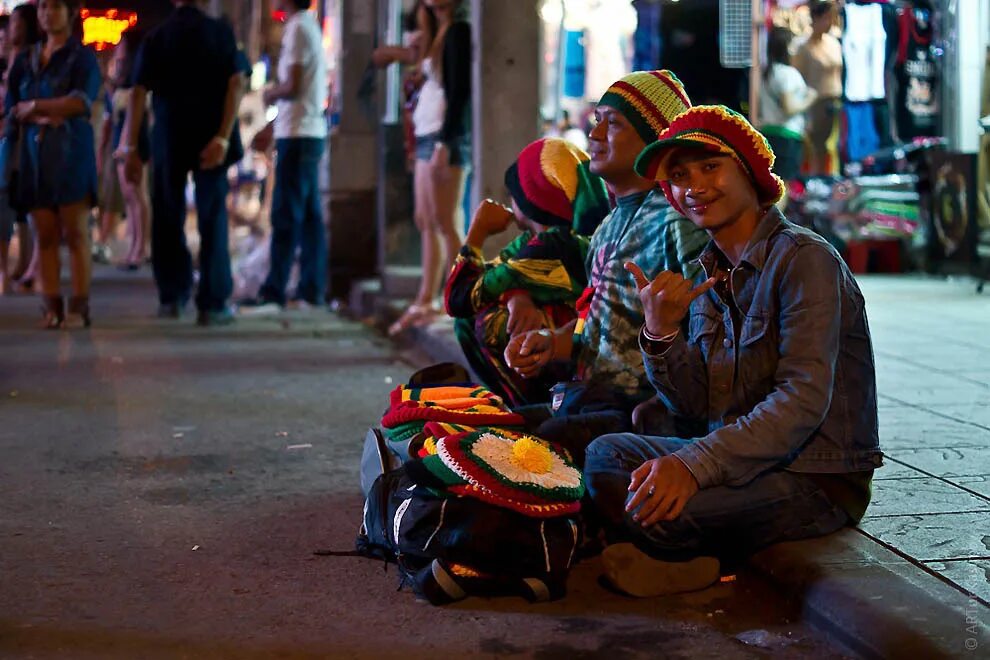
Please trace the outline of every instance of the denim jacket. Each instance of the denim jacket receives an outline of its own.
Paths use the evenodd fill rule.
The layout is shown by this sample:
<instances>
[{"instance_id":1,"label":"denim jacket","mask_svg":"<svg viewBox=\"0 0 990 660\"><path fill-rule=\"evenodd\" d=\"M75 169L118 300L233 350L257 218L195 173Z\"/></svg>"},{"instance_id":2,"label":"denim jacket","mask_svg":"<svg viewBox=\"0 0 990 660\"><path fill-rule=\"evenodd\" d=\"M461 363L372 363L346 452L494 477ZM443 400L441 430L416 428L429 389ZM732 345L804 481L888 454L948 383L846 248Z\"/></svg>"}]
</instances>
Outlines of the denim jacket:
<instances>
[{"instance_id":1,"label":"denim jacket","mask_svg":"<svg viewBox=\"0 0 990 660\"><path fill-rule=\"evenodd\" d=\"M92 50L82 45L77 38L71 38L64 46L53 53L46 65L41 64L42 44L38 44L16 58L10 72L4 108L8 119L5 133L14 150L20 144L20 151L10 157L17 158L20 169L18 198L25 208L52 207L87 199L95 205L97 182L94 136L90 116L90 109L99 92L101 82L98 62ZM84 112L72 117L57 125L21 124L15 121L11 113L17 103L28 100L61 98L68 95L83 101ZM18 141L18 130L24 131Z\"/></svg>"},{"instance_id":2,"label":"denim jacket","mask_svg":"<svg viewBox=\"0 0 990 660\"><path fill-rule=\"evenodd\" d=\"M729 272L729 294L739 310L737 328L729 309L712 289L691 304L687 338L677 337L662 356L643 355L647 374L664 402L677 414L708 421L709 433L674 453L689 468L702 487L744 485L768 469L783 467L797 472L842 473L872 470L883 463L878 441L874 359L863 298L855 280L834 248L816 234L786 221L774 207L761 220L737 267ZM712 241L698 259L707 274L714 273L717 259L724 259Z\"/></svg>"}]
</instances>

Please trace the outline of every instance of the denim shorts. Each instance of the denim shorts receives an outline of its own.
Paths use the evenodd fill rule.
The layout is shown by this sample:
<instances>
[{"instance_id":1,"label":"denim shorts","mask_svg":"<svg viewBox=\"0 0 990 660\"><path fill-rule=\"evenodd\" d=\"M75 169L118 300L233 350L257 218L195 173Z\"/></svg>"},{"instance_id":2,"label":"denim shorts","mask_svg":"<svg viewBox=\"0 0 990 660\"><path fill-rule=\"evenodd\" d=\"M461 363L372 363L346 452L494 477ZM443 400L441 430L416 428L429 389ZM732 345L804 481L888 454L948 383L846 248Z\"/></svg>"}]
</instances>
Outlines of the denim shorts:
<instances>
[{"instance_id":1,"label":"denim shorts","mask_svg":"<svg viewBox=\"0 0 990 660\"><path fill-rule=\"evenodd\" d=\"M454 138L447 142L450 152L450 165L456 167L463 167L471 162L470 149L470 135L465 135ZM439 132L422 136L416 136L415 149L416 161L431 161L435 149L435 145L441 141Z\"/></svg>"}]
</instances>

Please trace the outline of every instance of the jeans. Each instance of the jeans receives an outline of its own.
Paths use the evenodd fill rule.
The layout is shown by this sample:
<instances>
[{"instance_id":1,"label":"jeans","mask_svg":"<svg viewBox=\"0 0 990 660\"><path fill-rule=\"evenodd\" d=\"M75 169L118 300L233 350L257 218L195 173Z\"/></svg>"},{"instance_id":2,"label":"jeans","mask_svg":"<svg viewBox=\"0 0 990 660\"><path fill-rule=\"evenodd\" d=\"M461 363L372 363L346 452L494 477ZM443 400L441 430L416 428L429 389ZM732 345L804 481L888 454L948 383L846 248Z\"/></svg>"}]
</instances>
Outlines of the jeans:
<instances>
[{"instance_id":1,"label":"jeans","mask_svg":"<svg viewBox=\"0 0 990 660\"><path fill-rule=\"evenodd\" d=\"M188 170L178 167L168 168L166 159L157 159L153 168L152 215L152 264L161 304L183 304L189 299L193 280L192 258L187 246L184 226L186 215L185 189ZM203 311L218 311L223 309L232 291L233 285L228 244L228 222L226 204L228 186L225 167L219 167L209 170L193 170L193 176L200 243L199 263L200 277L196 298L197 308Z\"/></svg>"},{"instance_id":2,"label":"jeans","mask_svg":"<svg viewBox=\"0 0 990 660\"><path fill-rule=\"evenodd\" d=\"M584 472L589 494L613 541L630 541L655 558L672 561L683 561L701 555L738 559L772 543L821 536L833 532L850 523L847 514L832 503L821 489L804 474L772 469L740 487L719 486L700 490L689 500L680 516L672 521L663 521L645 529L625 511L626 502L633 495L628 490L631 472L648 460L668 455L692 441L673 438L654 437L623 433L600 437L587 448Z\"/></svg>"},{"instance_id":3,"label":"jeans","mask_svg":"<svg viewBox=\"0 0 990 660\"><path fill-rule=\"evenodd\" d=\"M285 304L287 283L297 247L299 249L300 279L294 297L315 305L323 301L327 277L327 234L321 207L318 168L324 147L324 140L317 138L283 138L276 141L277 156L272 207L272 229L269 273L259 295L281 305Z\"/></svg>"}]
</instances>

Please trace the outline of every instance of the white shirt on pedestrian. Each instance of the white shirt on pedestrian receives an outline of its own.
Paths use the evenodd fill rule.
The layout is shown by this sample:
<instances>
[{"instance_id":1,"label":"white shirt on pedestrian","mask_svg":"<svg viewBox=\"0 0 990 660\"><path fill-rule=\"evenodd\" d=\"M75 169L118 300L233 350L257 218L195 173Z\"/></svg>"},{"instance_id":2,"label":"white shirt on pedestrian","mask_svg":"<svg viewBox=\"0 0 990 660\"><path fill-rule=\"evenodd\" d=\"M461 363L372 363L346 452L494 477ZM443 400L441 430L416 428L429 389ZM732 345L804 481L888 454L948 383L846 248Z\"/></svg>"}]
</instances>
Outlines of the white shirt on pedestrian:
<instances>
[{"instance_id":1,"label":"white shirt on pedestrian","mask_svg":"<svg viewBox=\"0 0 990 660\"><path fill-rule=\"evenodd\" d=\"M291 67L298 65L302 67L302 74L297 94L294 99L282 99L277 102L278 113L274 125L274 135L275 139L290 138L324 138L327 134L327 126L324 112L326 105L328 90L327 67L321 41L322 37L318 22L311 11L299 11L290 17L285 23L277 74L281 84L290 78Z\"/></svg>"},{"instance_id":2,"label":"white shirt on pedestrian","mask_svg":"<svg viewBox=\"0 0 990 660\"><path fill-rule=\"evenodd\" d=\"M792 102L804 105L811 90L806 84L800 72L792 66L778 63L774 63L760 92L760 126L781 126L800 136L804 135L806 122L805 113L801 112L791 115L786 114L783 108L783 100L785 96L791 98Z\"/></svg>"}]
</instances>

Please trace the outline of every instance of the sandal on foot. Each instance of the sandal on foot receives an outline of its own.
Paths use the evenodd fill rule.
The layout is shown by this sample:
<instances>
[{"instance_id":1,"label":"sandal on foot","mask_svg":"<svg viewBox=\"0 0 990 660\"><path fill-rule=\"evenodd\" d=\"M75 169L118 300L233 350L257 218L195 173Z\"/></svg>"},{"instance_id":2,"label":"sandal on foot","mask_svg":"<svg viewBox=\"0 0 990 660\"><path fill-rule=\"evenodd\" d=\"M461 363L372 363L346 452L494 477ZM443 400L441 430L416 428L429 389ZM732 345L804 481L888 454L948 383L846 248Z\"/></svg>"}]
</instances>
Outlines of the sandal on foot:
<instances>
[{"instance_id":1,"label":"sandal on foot","mask_svg":"<svg viewBox=\"0 0 990 660\"><path fill-rule=\"evenodd\" d=\"M430 305L412 304L406 310L396 321L389 326L388 331L388 335L392 337L396 336L413 327L417 327L428 324L438 314L438 310L434 307Z\"/></svg>"},{"instance_id":2,"label":"sandal on foot","mask_svg":"<svg viewBox=\"0 0 990 660\"><path fill-rule=\"evenodd\" d=\"M47 329L58 329L64 327L65 319L64 301L62 296L45 296L43 300L42 314L43 312L42 328Z\"/></svg>"}]
</instances>

